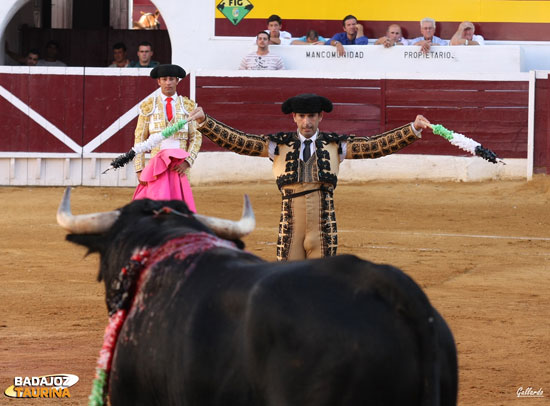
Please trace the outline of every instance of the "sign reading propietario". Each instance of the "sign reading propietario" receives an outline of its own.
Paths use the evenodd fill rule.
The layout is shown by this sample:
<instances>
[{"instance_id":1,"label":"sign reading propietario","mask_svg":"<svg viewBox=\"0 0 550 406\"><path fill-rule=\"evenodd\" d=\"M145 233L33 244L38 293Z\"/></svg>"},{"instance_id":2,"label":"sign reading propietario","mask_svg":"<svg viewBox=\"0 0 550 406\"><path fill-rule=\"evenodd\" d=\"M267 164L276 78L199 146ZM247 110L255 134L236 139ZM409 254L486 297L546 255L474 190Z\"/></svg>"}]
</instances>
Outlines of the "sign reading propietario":
<instances>
[{"instance_id":1,"label":"sign reading propietario","mask_svg":"<svg viewBox=\"0 0 550 406\"><path fill-rule=\"evenodd\" d=\"M253 6L251 2L247 0L222 0L217 6L217 8L225 17L231 21L233 25L236 25L252 10Z\"/></svg>"}]
</instances>

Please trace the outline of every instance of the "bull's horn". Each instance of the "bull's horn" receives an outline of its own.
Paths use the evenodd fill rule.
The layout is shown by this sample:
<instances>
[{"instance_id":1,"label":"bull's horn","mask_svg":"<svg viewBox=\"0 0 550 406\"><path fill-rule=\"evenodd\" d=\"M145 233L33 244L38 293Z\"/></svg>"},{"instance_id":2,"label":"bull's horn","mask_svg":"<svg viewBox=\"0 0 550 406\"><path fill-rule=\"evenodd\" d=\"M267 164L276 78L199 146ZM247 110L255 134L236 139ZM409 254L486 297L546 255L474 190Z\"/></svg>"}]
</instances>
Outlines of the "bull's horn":
<instances>
[{"instance_id":1,"label":"bull's horn","mask_svg":"<svg viewBox=\"0 0 550 406\"><path fill-rule=\"evenodd\" d=\"M70 205L70 199L71 187L67 187L65 190L64 195L57 212L57 221L59 225L74 234L98 234L107 231L117 219L120 213L119 211L115 211L72 216Z\"/></svg>"},{"instance_id":2,"label":"bull's horn","mask_svg":"<svg viewBox=\"0 0 550 406\"><path fill-rule=\"evenodd\" d=\"M213 230L219 237L230 240L239 239L252 232L255 227L255 217L248 195L244 195L244 203L242 216L239 221L234 221L195 214L195 218Z\"/></svg>"}]
</instances>

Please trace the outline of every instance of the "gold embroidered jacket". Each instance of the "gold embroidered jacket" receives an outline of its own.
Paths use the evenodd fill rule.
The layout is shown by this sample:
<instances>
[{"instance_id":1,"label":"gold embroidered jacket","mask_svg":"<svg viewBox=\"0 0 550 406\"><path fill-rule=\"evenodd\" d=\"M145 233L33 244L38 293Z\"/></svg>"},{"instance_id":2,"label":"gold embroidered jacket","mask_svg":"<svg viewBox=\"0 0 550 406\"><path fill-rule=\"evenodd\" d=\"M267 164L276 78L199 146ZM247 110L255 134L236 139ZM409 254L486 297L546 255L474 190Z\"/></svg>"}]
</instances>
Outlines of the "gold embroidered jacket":
<instances>
[{"instance_id":1,"label":"gold embroidered jacket","mask_svg":"<svg viewBox=\"0 0 550 406\"><path fill-rule=\"evenodd\" d=\"M244 155L269 157L269 142L274 142L276 146L273 162L273 171L280 189L284 186L297 183L308 182L317 182L329 184L336 188L340 160L339 156L342 151L342 144L346 143L346 159L361 159L376 158L391 154L400 150L420 138L412 128L412 124L408 124L381 134L368 137L360 137L321 132L317 136L315 153L316 159L304 163L299 159L301 143L296 132L281 132L276 134L260 135L248 134L230 127L206 115L206 119L198 128L201 133L223 148Z\"/></svg>"},{"instance_id":2,"label":"gold embroidered jacket","mask_svg":"<svg viewBox=\"0 0 550 406\"><path fill-rule=\"evenodd\" d=\"M180 120L185 119L188 115L196 106L195 102L186 97L178 96L175 101L175 113L170 123L165 116L164 109L161 95L149 97L140 104L139 109L140 112L135 132L135 145L147 140L150 135L161 132L167 127L175 123ZM174 138L180 141L180 147L191 155L185 160L192 166L200 149L202 142L202 137L194 122L190 122L184 128L173 135ZM136 172L141 171L144 167L144 153L135 155L134 164ZM151 155L154 156L160 151L160 144L152 148Z\"/></svg>"}]
</instances>

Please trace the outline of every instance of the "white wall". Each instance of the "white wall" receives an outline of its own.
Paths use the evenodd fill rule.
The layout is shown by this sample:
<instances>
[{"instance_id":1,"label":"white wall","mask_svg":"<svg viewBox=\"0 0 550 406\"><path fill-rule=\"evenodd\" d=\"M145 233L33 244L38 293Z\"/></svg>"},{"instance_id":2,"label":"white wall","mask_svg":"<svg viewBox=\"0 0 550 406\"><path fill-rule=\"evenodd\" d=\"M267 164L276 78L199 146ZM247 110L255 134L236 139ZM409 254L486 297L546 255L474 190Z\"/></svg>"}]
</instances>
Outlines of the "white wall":
<instances>
[{"instance_id":1,"label":"white wall","mask_svg":"<svg viewBox=\"0 0 550 406\"><path fill-rule=\"evenodd\" d=\"M439 59L413 61L402 58L400 49L390 50L369 46L365 60L348 63L344 60L330 60L318 65L313 60L300 57L306 48L316 48L316 46L271 46L272 52L281 54L289 69L337 70L341 72L351 70L397 71L408 72L503 72L526 72L533 69L550 70L550 42L506 42L506 48L495 50L497 41L488 41L489 45L482 47L445 47L454 54L452 60ZM196 69L236 69L243 55L255 49L252 38L236 37L215 37L215 10L211 1L197 0L187 0L183 8L180 2L169 0L153 0L162 14L170 33L173 62L181 65L188 71ZM356 46L348 49L364 48Z\"/></svg>"},{"instance_id":2,"label":"white wall","mask_svg":"<svg viewBox=\"0 0 550 406\"><path fill-rule=\"evenodd\" d=\"M527 159L505 159L506 164L493 164L477 157L463 157L397 154L372 160L346 160L341 164L339 181L403 180L420 179L438 181L474 181L508 179L527 179ZM120 169L101 174L109 167L112 158L21 158L0 156L0 185L19 186L65 186L70 185L132 187L138 185L132 164ZM218 183L268 181L273 180L270 160L265 158L242 156L227 152L200 152L190 175L190 181L193 186Z\"/></svg>"},{"instance_id":3,"label":"white wall","mask_svg":"<svg viewBox=\"0 0 550 406\"><path fill-rule=\"evenodd\" d=\"M518 73L524 71L521 46L511 45L476 47L435 47L426 55L421 52L417 46L399 46L387 49L381 46L346 46L346 55L342 57L338 56L334 47L322 45L296 46L289 45L285 46L271 46L269 51L282 57L286 70L316 71L321 73L334 72L352 75L365 72L440 73ZM255 51L256 47L252 45L250 38L239 39L215 38L208 42L209 52L205 52L199 60L194 60L192 66L195 69L237 70L244 54ZM181 61L189 67L190 60Z\"/></svg>"}]
</instances>

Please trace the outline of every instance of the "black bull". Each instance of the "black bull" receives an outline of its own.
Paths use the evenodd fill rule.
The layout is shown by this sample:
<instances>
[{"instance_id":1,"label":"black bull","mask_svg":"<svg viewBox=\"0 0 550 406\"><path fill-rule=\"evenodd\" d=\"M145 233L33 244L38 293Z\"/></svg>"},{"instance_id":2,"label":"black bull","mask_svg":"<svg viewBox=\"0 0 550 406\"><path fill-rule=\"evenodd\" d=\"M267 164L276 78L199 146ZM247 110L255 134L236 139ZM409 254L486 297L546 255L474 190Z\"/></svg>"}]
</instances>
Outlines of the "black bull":
<instances>
[{"instance_id":1,"label":"black bull","mask_svg":"<svg viewBox=\"0 0 550 406\"><path fill-rule=\"evenodd\" d=\"M457 369L456 348L451 331L417 284L403 272L391 266L375 264L350 255L288 263L267 262L239 248L219 246L197 251L184 258L174 253L151 266L138 294L139 304L134 303L118 338L109 384L111 405L192 405L246 406L423 405L457 405ZM192 215L182 202L133 201L119 211L115 223L106 232L89 234L68 234L67 239L100 254L100 279L104 279L109 310L113 310L114 282L137 248L156 248L179 237L213 233ZM180 214L159 210L164 206L177 210Z\"/></svg>"}]
</instances>

